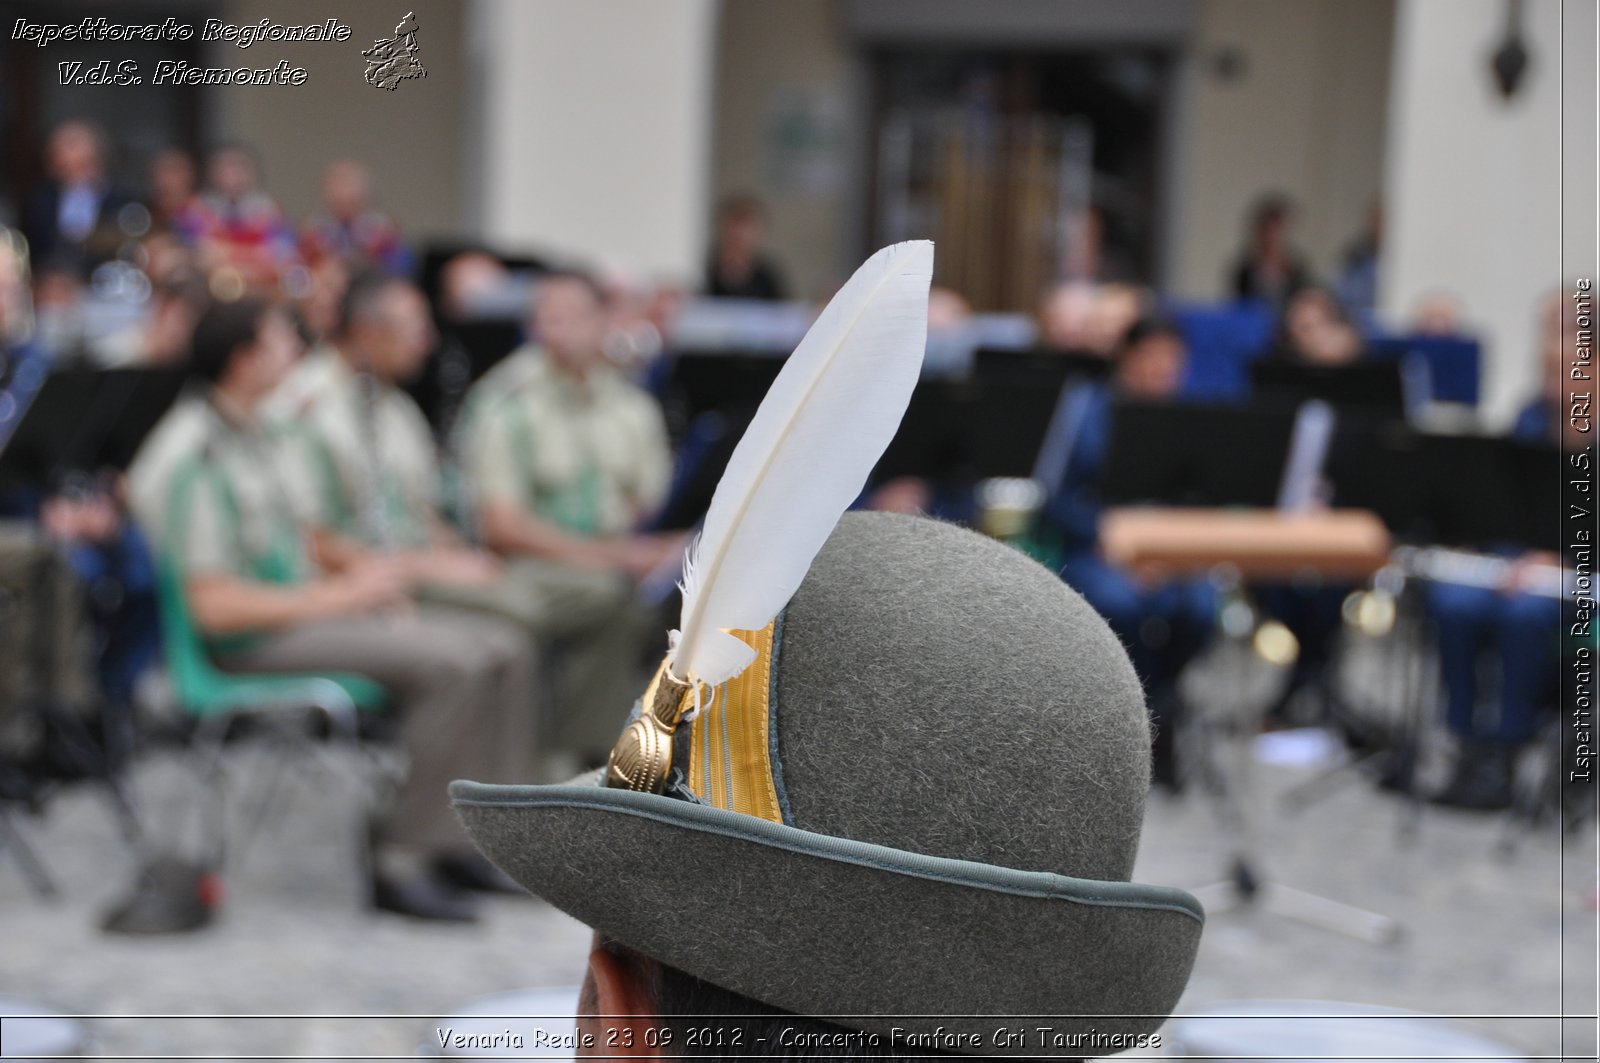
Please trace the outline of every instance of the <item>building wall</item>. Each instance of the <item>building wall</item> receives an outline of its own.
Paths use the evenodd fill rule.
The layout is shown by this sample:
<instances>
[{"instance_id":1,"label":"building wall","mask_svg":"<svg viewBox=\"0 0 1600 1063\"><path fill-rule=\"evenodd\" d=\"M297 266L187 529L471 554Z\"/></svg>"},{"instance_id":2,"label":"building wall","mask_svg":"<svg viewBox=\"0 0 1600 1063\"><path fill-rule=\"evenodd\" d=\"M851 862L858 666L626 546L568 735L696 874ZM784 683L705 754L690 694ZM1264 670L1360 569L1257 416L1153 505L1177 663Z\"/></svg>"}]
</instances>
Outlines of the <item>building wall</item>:
<instances>
[{"instance_id":1,"label":"building wall","mask_svg":"<svg viewBox=\"0 0 1600 1063\"><path fill-rule=\"evenodd\" d=\"M497 242L644 272L689 278L697 275L706 224L715 0L475 0L471 64L479 78L477 113L482 171L476 183L474 220L479 231Z\"/></svg>"},{"instance_id":2,"label":"building wall","mask_svg":"<svg viewBox=\"0 0 1600 1063\"><path fill-rule=\"evenodd\" d=\"M1254 199L1271 190L1286 193L1298 206L1295 240L1321 278L1334 276L1344 249L1359 233L1369 206L1381 192L1394 0L1203 0L1178 84L1179 108L1168 265L1169 288L1187 297L1213 298L1225 293L1225 274L1241 243L1245 218ZM1226 58L1237 63L1237 74L1228 78L1217 69Z\"/></svg>"},{"instance_id":3,"label":"building wall","mask_svg":"<svg viewBox=\"0 0 1600 1063\"><path fill-rule=\"evenodd\" d=\"M311 71L308 85L298 89L218 88L212 122L217 136L248 141L267 161L270 188L296 215L315 207L322 164L344 154L371 165L382 201L419 237L479 238L507 249L690 279L700 267L709 196L712 38L717 0L406 0L419 22L419 46L429 76L385 93L362 82L361 48L390 33L396 12L346 0L231 0L225 16L233 21L309 22L338 16L356 31L348 44L259 43L247 51L217 45L209 62L256 62L284 58Z\"/></svg>"},{"instance_id":4,"label":"building wall","mask_svg":"<svg viewBox=\"0 0 1600 1063\"><path fill-rule=\"evenodd\" d=\"M1402 0L1395 57L1395 93L1386 186L1392 214L1382 301L1393 315L1407 314L1425 293L1448 292L1464 305L1468 322L1484 341L1487 367L1485 406L1492 418L1503 421L1537 388L1536 317L1539 299L1563 286L1560 152L1575 160L1595 158L1593 109L1583 121L1562 122L1560 65L1562 30L1559 0L1532 0L1524 6L1530 64L1517 97L1503 101L1491 81L1488 64L1505 25L1505 5L1495 0ZM1593 87L1593 3L1570 8L1573 17L1586 8L1587 28L1569 27L1571 41L1587 43L1588 80L1569 73L1568 85ZM1593 167L1585 189L1587 225L1568 228L1593 246ZM1592 92L1568 94L1592 99Z\"/></svg>"},{"instance_id":5,"label":"building wall","mask_svg":"<svg viewBox=\"0 0 1600 1063\"><path fill-rule=\"evenodd\" d=\"M265 19L291 25L339 18L354 30L349 42L258 42L242 50L231 44L212 44L206 62L218 65L266 66L281 58L307 69L310 77L302 86L235 86L169 91L204 91L213 102L212 139L243 140L256 148L263 159L269 188L296 217L316 207L322 166L338 157L354 157L372 168L378 198L417 236L454 234L463 227L462 120L467 82L463 42L465 10L453 0L408 0L404 8L339 0L233 0L218 17L241 24ZM361 50L378 38L392 36L394 20L407 9L417 14L419 57L428 71L427 78L405 81L392 93L366 84Z\"/></svg>"},{"instance_id":6,"label":"building wall","mask_svg":"<svg viewBox=\"0 0 1600 1063\"><path fill-rule=\"evenodd\" d=\"M1226 263L1238 247L1243 217L1256 196L1269 189L1285 191L1302 206L1297 240L1320 274L1331 275L1382 186L1394 0L1196 0L1191 4L1045 6L1014 0L984 6L983 43L989 47L1069 47L1132 39L1174 47L1179 55L1167 189L1169 221L1161 257L1168 287L1185 297L1214 298L1223 294ZM900 8L880 0L790 0L781 6L736 0L725 5L718 35L714 192L755 191L769 201L773 244L797 280L819 290L857 255L867 146L862 128L869 104L860 70L860 39L884 43L971 40L971 7L940 4ZM844 181L783 182L775 171L781 122L802 106L834 125L845 156L836 167ZM1224 48L1241 60L1241 74L1229 81L1215 76L1214 61Z\"/></svg>"},{"instance_id":7,"label":"building wall","mask_svg":"<svg viewBox=\"0 0 1600 1063\"><path fill-rule=\"evenodd\" d=\"M382 200L419 235L477 235L509 246L578 254L693 280L702 266L712 202L732 192L756 192L770 205L772 246L799 294L823 295L859 255L866 174L866 96L857 39L941 39L929 17L884 21L893 8L828 0L766 2L699 0L471 0L415 0L423 57L431 75L388 94L360 82L359 47L392 28L367 6L343 0L232 0L226 16L234 20L309 21L337 15L357 34L349 44L260 44L249 51L307 66L316 89L216 89L215 131L254 143L268 160L271 189L297 214L314 206L320 163L346 153L373 166ZM1175 100L1164 267L1170 288L1188 297L1217 297L1249 203L1268 187L1286 191L1302 205L1298 241L1321 273L1331 272L1381 186L1394 0L1196 0L1187 15L1167 3L1146 30L1158 36L1189 25ZM1061 20L1058 39L1102 40L1117 18L1085 19ZM1243 61L1239 78L1219 79L1213 61L1226 48ZM1014 12L1036 40L1043 11L1022 3ZM993 7L995 46L1008 45L1006 7Z\"/></svg>"},{"instance_id":8,"label":"building wall","mask_svg":"<svg viewBox=\"0 0 1600 1063\"><path fill-rule=\"evenodd\" d=\"M863 115L855 94L850 46L845 35L840 0L791 0L778 4L732 0L722 6L717 35L713 183L715 198L751 192L763 198L769 213L769 242L792 288L801 295L820 296L838 279L859 242L849 231L853 180L866 180L854 170ZM786 165L799 154L798 167Z\"/></svg>"}]
</instances>

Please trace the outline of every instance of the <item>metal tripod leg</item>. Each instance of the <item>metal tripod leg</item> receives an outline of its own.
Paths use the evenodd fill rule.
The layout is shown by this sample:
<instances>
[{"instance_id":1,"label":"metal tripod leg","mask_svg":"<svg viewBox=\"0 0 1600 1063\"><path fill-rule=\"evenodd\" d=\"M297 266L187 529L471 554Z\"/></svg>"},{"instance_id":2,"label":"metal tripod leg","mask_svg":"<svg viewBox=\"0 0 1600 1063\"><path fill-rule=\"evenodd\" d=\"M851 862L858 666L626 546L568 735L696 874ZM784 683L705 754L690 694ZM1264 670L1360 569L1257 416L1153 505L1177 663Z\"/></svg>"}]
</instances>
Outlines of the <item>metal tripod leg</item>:
<instances>
[{"instance_id":1,"label":"metal tripod leg","mask_svg":"<svg viewBox=\"0 0 1600 1063\"><path fill-rule=\"evenodd\" d=\"M1212 725L1211 754L1219 744L1225 747L1232 771L1227 770L1208 754L1208 770L1219 800L1219 811L1224 829L1234 831L1232 860L1228 878L1192 891L1209 912L1253 909L1374 944L1389 944L1401 937L1402 926L1392 918L1267 880L1258 857L1258 820L1260 807L1252 740L1259 729L1259 710L1244 705L1249 670L1256 663L1247 633L1242 629L1225 634L1233 643L1235 705L1229 718Z\"/></svg>"},{"instance_id":2,"label":"metal tripod leg","mask_svg":"<svg viewBox=\"0 0 1600 1063\"><path fill-rule=\"evenodd\" d=\"M1402 803L1399 827L1402 838L1413 836L1420 825L1421 801L1416 791L1415 774L1428 708L1432 703L1427 660L1423 652L1425 613L1416 585L1395 567L1381 572L1374 580L1375 592L1390 595L1395 603L1394 619L1386 635L1367 632L1370 638L1384 638L1387 649L1383 672L1391 678L1390 700L1399 710L1399 717L1387 731L1384 746L1321 771L1313 777L1288 789L1280 799L1291 812L1300 812L1363 776L1396 791ZM1337 698L1330 720L1340 721Z\"/></svg>"},{"instance_id":3,"label":"metal tripod leg","mask_svg":"<svg viewBox=\"0 0 1600 1063\"><path fill-rule=\"evenodd\" d=\"M8 848L16 859L23 876L35 893L41 897L52 898L58 896L60 891L52 877L29 843L17 819L15 810L0 804L0 847Z\"/></svg>"},{"instance_id":4,"label":"metal tripod leg","mask_svg":"<svg viewBox=\"0 0 1600 1063\"><path fill-rule=\"evenodd\" d=\"M1282 801L1292 811L1300 811L1322 799L1358 780L1359 774L1376 762L1382 764L1389 756L1390 750L1374 750L1352 760L1321 769L1310 779L1295 785L1283 794Z\"/></svg>"},{"instance_id":5,"label":"metal tripod leg","mask_svg":"<svg viewBox=\"0 0 1600 1063\"><path fill-rule=\"evenodd\" d=\"M1192 891L1210 914L1251 908L1286 919L1376 945L1392 944L1402 936L1402 925L1393 918L1274 882L1258 880L1252 868L1242 864L1236 867L1233 878Z\"/></svg>"}]
</instances>

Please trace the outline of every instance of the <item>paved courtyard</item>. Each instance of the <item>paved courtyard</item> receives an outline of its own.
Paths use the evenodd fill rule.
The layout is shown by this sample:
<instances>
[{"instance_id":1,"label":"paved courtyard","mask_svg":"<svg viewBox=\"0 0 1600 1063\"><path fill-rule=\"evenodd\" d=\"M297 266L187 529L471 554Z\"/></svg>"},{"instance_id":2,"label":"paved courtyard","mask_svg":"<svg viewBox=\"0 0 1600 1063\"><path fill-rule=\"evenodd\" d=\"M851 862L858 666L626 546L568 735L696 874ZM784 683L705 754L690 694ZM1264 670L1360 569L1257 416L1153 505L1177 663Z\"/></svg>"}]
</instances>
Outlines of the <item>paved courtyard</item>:
<instances>
[{"instance_id":1,"label":"paved courtyard","mask_svg":"<svg viewBox=\"0 0 1600 1063\"><path fill-rule=\"evenodd\" d=\"M218 924L199 933L145 940L106 936L95 927L97 915L125 885L130 860L102 800L82 790L66 793L31 830L41 853L65 891L61 900L41 902L27 891L14 862L0 855L0 991L94 1018L87 1021L98 1053L153 1058L414 1056L436 1033L432 1017L452 1014L476 998L517 987L573 985L579 978L589 934L582 926L539 901L496 898L481 925L466 929L424 926L367 913L359 905L349 802L326 803L311 784L290 788L227 881L226 909ZM1364 784L1348 786L1299 815L1288 815L1274 796L1309 770L1263 766L1261 836L1274 879L1393 916L1405 929L1398 944L1372 945L1261 911L1216 912L1209 921L1183 1012L1240 999L1281 998L1375 1004L1453 1016L1547 1016L1543 1019L1481 1018L1459 1020L1531 1057L1556 1058L1562 1042L1557 1013L1595 1011L1595 849L1579 835L1562 844L1554 830L1526 836L1513 859L1495 856L1500 817L1425 810L1412 833L1402 834L1399 803ZM1138 880L1196 888L1222 876L1228 848L1213 803L1193 790L1180 799L1153 797L1137 872ZM157 810L185 800L193 784L169 754L146 760L136 779L143 802ZM1594 1058L1594 1020L1568 1022L1566 1059Z\"/></svg>"}]
</instances>

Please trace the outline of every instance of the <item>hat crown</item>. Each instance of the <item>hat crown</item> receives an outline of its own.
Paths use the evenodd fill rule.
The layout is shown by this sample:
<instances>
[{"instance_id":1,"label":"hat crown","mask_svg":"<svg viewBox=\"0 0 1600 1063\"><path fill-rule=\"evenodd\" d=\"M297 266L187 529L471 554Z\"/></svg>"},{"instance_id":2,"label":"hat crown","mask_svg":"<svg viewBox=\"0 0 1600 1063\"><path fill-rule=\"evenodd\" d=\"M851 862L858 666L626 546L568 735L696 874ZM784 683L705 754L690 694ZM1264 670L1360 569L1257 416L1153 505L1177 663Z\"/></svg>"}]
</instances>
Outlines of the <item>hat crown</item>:
<instances>
[{"instance_id":1,"label":"hat crown","mask_svg":"<svg viewBox=\"0 0 1600 1063\"><path fill-rule=\"evenodd\" d=\"M1101 880L1130 880L1149 778L1149 722L1140 685L1121 643L1101 618L1054 574L1011 547L950 524L889 514L849 514L840 522L784 613L775 667L776 751L792 827L937 856Z\"/></svg>"}]
</instances>

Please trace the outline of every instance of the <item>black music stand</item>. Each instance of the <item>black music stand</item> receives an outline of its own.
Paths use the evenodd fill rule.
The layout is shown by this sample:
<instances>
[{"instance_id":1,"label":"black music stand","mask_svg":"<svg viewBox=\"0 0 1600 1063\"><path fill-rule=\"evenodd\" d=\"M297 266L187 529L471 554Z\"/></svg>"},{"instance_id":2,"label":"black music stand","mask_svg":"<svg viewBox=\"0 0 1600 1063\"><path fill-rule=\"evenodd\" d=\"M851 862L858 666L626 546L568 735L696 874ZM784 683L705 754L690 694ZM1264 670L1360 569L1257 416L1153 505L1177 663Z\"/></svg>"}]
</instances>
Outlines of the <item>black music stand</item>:
<instances>
[{"instance_id":1,"label":"black music stand","mask_svg":"<svg viewBox=\"0 0 1600 1063\"><path fill-rule=\"evenodd\" d=\"M647 524L650 531L678 531L690 529L699 524L708 509L716 487L749 420L748 414L741 419L711 411L697 418L686 435L679 440L678 459L668 496L659 511Z\"/></svg>"},{"instance_id":2,"label":"black music stand","mask_svg":"<svg viewBox=\"0 0 1600 1063\"><path fill-rule=\"evenodd\" d=\"M125 471L132 464L145 440L175 403L188 384L191 375L184 369L117 369L104 371L104 381L99 399L100 408L110 420L93 460L97 467Z\"/></svg>"},{"instance_id":3,"label":"black music stand","mask_svg":"<svg viewBox=\"0 0 1600 1063\"><path fill-rule=\"evenodd\" d=\"M1115 405L1108 458L1102 491L1109 504L1137 504L1155 501L1168 505L1265 508L1276 505L1295 420L1294 410L1266 407L1124 401Z\"/></svg>"},{"instance_id":4,"label":"black music stand","mask_svg":"<svg viewBox=\"0 0 1600 1063\"><path fill-rule=\"evenodd\" d=\"M914 477L937 483L969 483L976 477L973 458L975 411L978 403L978 387L973 381L947 378L924 378L917 383L898 429L868 481L875 486L900 477Z\"/></svg>"},{"instance_id":5,"label":"black music stand","mask_svg":"<svg viewBox=\"0 0 1600 1063\"><path fill-rule=\"evenodd\" d=\"M1493 436L1423 433L1398 422L1343 424L1335 434L1325 470L1335 504L1375 511L1400 544L1467 548L1512 547L1523 549L1552 549L1559 540L1559 514L1552 501L1559 498L1562 464L1557 446ZM1399 657L1395 670L1402 678L1395 700L1402 708L1401 718L1381 746L1348 767L1374 770L1387 786L1406 796L1407 814L1401 825L1410 832L1420 820L1421 804L1414 782L1426 722L1425 695L1429 687L1417 649L1427 630L1427 606L1422 593L1428 577L1411 570L1402 558L1379 575L1375 589L1393 602ZM1327 789L1335 771L1292 790L1288 798L1292 806L1304 807Z\"/></svg>"},{"instance_id":6,"label":"black music stand","mask_svg":"<svg viewBox=\"0 0 1600 1063\"><path fill-rule=\"evenodd\" d=\"M1297 414L1292 407L1121 402L1116 404L1102 493L1109 503L1267 508L1277 504ZM1198 760L1224 830L1232 836L1226 878L1195 890L1211 912L1240 908L1262 911L1373 943L1388 943L1399 935L1399 925L1390 918L1270 880L1264 872L1254 825L1259 806L1252 742L1269 699L1254 707L1248 694L1253 687L1255 617L1237 577L1222 566L1211 575L1229 601L1223 612L1223 634L1232 663L1229 705L1206 706L1193 731L1200 747Z\"/></svg>"},{"instance_id":7,"label":"black music stand","mask_svg":"<svg viewBox=\"0 0 1600 1063\"><path fill-rule=\"evenodd\" d=\"M102 429L86 415L93 407L99 384L98 374L91 370L60 370L50 375L35 394L6 445L0 449L0 487L47 486L61 468L84 468L91 461Z\"/></svg>"},{"instance_id":8,"label":"black music stand","mask_svg":"<svg viewBox=\"0 0 1600 1063\"><path fill-rule=\"evenodd\" d=\"M73 369L54 372L45 380L0 456L0 484L52 488L73 474L92 474L104 469L123 471L131 464L140 445L181 393L189 375L182 369Z\"/></svg>"},{"instance_id":9,"label":"black music stand","mask_svg":"<svg viewBox=\"0 0 1600 1063\"><path fill-rule=\"evenodd\" d=\"M125 471L143 441L175 401L188 376L181 369L76 369L57 372L46 378L0 456L0 486L43 491L57 490L78 476L93 477L106 470ZM36 685L44 692L31 707L41 721L58 736L84 775L104 782L128 839L136 841L142 833L133 805L117 776L116 757L92 737L81 721L62 707L46 681ZM48 615L38 618L32 647L33 665L43 676L55 675L55 656L62 651L51 636L57 626ZM52 550L43 557L33 578L40 589L50 586L53 567L64 563ZM45 609L54 597L42 590L36 597ZM108 738L112 721L106 718Z\"/></svg>"},{"instance_id":10,"label":"black music stand","mask_svg":"<svg viewBox=\"0 0 1600 1063\"><path fill-rule=\"evenodd\" d=\"M971 370L972 377L982 380L1011 381L1044 386L1054 391L1070 380L1085 382L1101 381L1109 376L1114 364L1112 359L1082 352L1061 351L1043 348L1024 349L981 347L974 352Z\"/></svg>"},{"instance_id":11,"label":"black music stand","mask_svg":"<svg viewBox=\"0 0 1600 1063\"><path fill-rule=\"evenodd\" d=\"M685 351L674 356L663 394L663 404L669 425L679 437L698 416L714 412L741 421L741 431L768 391L785 361L782 357L751 353L703 352Z\"/></svg>"},{"instance_id":12,"label":"black music stand","mask_svg":"<svg viewBox=\"0 0 1600 1063\"><path fill-rule=\"evenodd\" d=\"M1314 365L1267 357L1252 364L1250 370L1253 392L1261 400L1296 406L1305 401L1322 400L1342 412L1402 417L1408 410L1405 360L1366 360L1339 366Z\"/></svg>"},{"instance_id":13,"label":"black music stand","mask_svg":"<svg viewBox=\"0 0 1600 1063\"><path fill-rule=\"evenodd\" d=\"M1559 540L1559 516L1551 501L1560 497L1561 461L1557 446L1492 436L1423 433L1396 422L1372 426L1358 423L1342 426L1335 434L1326 469L1335 504L1371 509L1402 542L1479 548L1494 545L1511 545L1531 549L1551 549Z\"/></svg>"},{"instance_id":14,"label":"black music stand","mask_svg":"<svg viewBox=\"0 0 1600 1063\"><path fill-rule=\"evenodd\" d=\"M693 527L702 519L733 450L784 363L782 358L750 354L684 352L675 357L664 391L663 411L680 458L670 494L650 526L657 530L681 530Z\"/></svg>"},{"instance_id":15,"label":"black music stand","mask_svg":"<svg viewBox=\"0 0 1600 1063\"><path fill-rule=\"evenodd\" d=\"M1029 477L1033 475L1063 394L1079 385L1070 381L1066 383L995 376L977 378L972 400L971 441L970 451L974 476L979 479Z\"/></svg>"},{"instance_id":16,"label":"black music stand","mask_svg":"<svg viewBox=\"0 0 1600 1063\"><path fill-rule=\"evenodd\" d=\"M1062 384L1052 379L1031 379L1002 375L963 378L925 378L917 384L898 432L873 473L873 484L902 476L915 476L935 482L965 484L992 478L1018 478L1031 476L1055 413Z\"/></svg>"}]
</instances>

